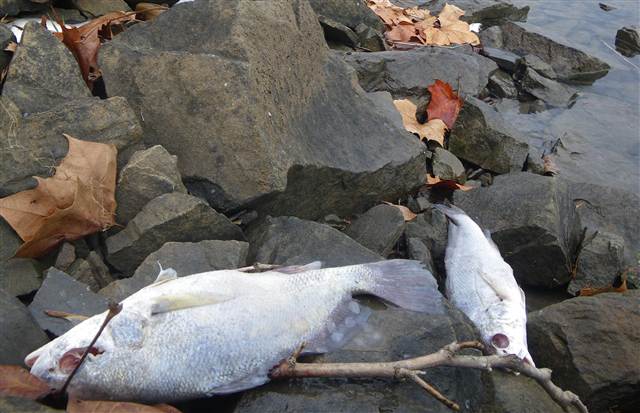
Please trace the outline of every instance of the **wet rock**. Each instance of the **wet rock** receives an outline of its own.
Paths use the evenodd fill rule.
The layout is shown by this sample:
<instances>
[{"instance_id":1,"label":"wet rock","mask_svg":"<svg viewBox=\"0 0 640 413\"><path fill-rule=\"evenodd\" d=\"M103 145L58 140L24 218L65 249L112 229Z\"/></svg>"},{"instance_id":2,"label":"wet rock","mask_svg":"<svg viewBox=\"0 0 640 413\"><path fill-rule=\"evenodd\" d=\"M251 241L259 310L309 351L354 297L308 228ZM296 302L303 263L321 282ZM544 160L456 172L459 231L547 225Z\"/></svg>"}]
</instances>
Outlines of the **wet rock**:
<instances>
[{"instance_id":1,"label":"wet rock","mask_svg":"<svg viewBox=\"0 0 640 413\"><path fill-rule=\"evenodd\" d=\"M396 98L411 96L422 96L427 93L426 86L438 79L445 81L453 85L460 85L460 93L473 96L478 95L486 85L489 74L497 68L496 64L489 59L474 53L468 45L453 49L425 47L407 51L390 51L377 53L355 52L343 56L345 61L355 68L359 81L363 89L370 92L384 90L389 92Z\"/></svg>"},{"instance_id":2,"label":"wet rock","mask_svg":"<svg viewBox=\"0 0 640 413\"><path fill-rule=\"evenodd\" d=\"M386 46L384 36L378 31L362 23L356 26L354 30L358 38L360 43L360 47L372 52L382 51L386 50Z\"/></svg>"},{"instance_id":3,"label":"wet rock","mask_svg":"<svg viewBox=\"0 0 640 413\"><path fill-rule=\"evenodd\" d=\"M430 1L428 7L432 14L437 15L447 2L448 3L455 5L465 11L465 15L461 19L470 22L475 22L482 23L483 26L492 26L501 24L508 21L522 21L526 20L529 10L529 6L518 7L508 1L496 0L438 0L436 1Z\"/></svg>"},{"instance_id":4,"label":"wet rock","mask_svg":"<svg viewBox=\"0 0 640 413\"><path fill-rule=\"evenodd\" d=\"M5 68L9 63L11 61L12 53L3 51L11 42L16 42L16 38L8 27L4 25L0 24L0 71L4 71Z\"/></svg>"},{"instance_id":5,"label":"wet rock","mask_svg":"<svg viewBox=\"0 0 640 413\"><path fill-rule=\"evenodd\" d=\"M12 258L8 260L0 263L0 289L14 296L19 296L28 294L38 289L41 283L41 271L37 260L22 258Z\"/></svg>"},{"instance_id":6,"label":"wet rock","mask_svg":"<svg viewBox=\"0 0 640 413\"><path fill-rule=\"evenodd\" d=\"M591 83L606 74L610 68L608 64L579 50L559 43L541 34L534 31L534 26L507 22L501 26L503 47L508 50L523 56L529 54L536 55L549 64L557 74L559 80L580 83Z\"/></svg>"},{"instance_id":7,"label":"wet rock","mask_svg":"<svg viewBox=\"0 0 640 413\"><path fill-rule=\"evenodd\" d=\"M640 305L640 290L631 290L622 294L616 293L601 294L591 297L577 297L529 314L528 319L528 333L529 349L537 364L553 369L554 383L565 389L571 390L579 395L590 411L600 412L615 408L618 412L633 412L637 406L637 396L640 392L640 349L637 344L640 340Z\"/></svg>"},{"instance_id":8,"label":"wet rock","mask_svg":"<svg viewBox=\"0 0 640 413\"><path fill-rule=\"evenodd\" d=\"M45 310L63 311L74 314L90 316L103 312L107 309L107 300L103 297L90 291L88 286L75 280L65 273L52 267L45 272L45 279L29 307L31 314L42 329L48 331L57 336L61 335L73 327L72 323L64 319L51 317L45 314Z\"/></svg>"},{"instance_id":9,"label":"wet rock","mask_svg":"<svg viewBox=\"0 0 640 413\"><path fill-rule=\"evenodd\" d=\"M345 232L351 238L372 251L386 257L392 252L395 245L404 231L405 225L404 217L399 209L390 205L383 204L377 205L355 219Z\"/></svg>"},{"instance_id":10,"label":"wet rock","mask_svg":"<svg viewBox=\"0 0 640 413\"><path fill-rule=\"evenodd\" d=\"M433 175L439 177L444 180L452 180L460 183L464 183L466 179L465 174L465 168L457 157L450 152L442 148L438 147L435 150L431 159Z\"/></svg>"},{"instance_id":11,"label":"wet rock","mask_svg":"<svg viewBox=\"0 0 640 413\"><path fill-rule=\"evenodd\" d=\"M228 241L207 240L195 243L185 242L167 242L158 250L147 256L137 269L132 277L114 281L100 291L100 294L115 301L120 301L144 287L154 282L159 272L159 264L164 268L173 268L179 277L209 271L240 268L247 265L246 259L250 245L245 242L232 240Z\"/></svg>"},{"instance_id":12,"label":"wet rock","mask_svg":"<svg viewBox=\"0 0 640 413\"><path fill-rule=\"evenodd\" d=\"M515 72L516 68L516 62L520 57L513 53L505 50L488 47L484 47L482 53L485 56L492 60L497 64L499 68L511 74Z\"/></svg>"},{"instance_id":13,"label":"wet rock","mask_svg":"<svg viewBox=\"0 0 640 413\"><path fill-rule=\"evenodd\" d=\"M58 251L55 262L54 266L58 269L62 271L66 271L73 263L76 260L75 247L72 243L68 242L64 242Z\"/></svg>"},{"instance_id":14,"label":"wet rock","mask_svg":"<svg viewBox=\"0 0 640 413\"><path fill-rule=\"evenodd\" d=\"M22 12L32 12L46 10L47 4L34 2L30 0L0 0L0 15L5 16L16 16Z\"/></svg>"},{"instance_id":15,"label":"wet rock","mask_svg":"<svg viewBox=\"0 0 640 413\"><path fill-rule=\"evenodd\" d=\"M63 410L54 409L50 407L32 400L16 397L8 397L0 397L0 412L15 413L62 413Z\"/></svg>"},{"instance_id":16,"label":"wet rock","mask_svg":"<svg viewBox=\"0 0 640 413\"><path fill-rule=\"evenodd\" d=\"M449 138L449 150L458 157L479 166L484 169L497 173L505 173L522 170L528 151L528 145L523 138L514 133L507 126L499 113L482 101L472 98L467 98Z\"/></svg>"},{"instance_id":17,"label":"wet rock","mask_svg":"<svg viewBox=\"0 0 640 413\"><path fill-rule=\"evenodd\" d=\"M577 246L580 228L566 185L563 181L526 172L520 172L495 177L493 185L464 193L457 192L454 196L455 204L461 208L484 229L489 230L505 261L510 264L518 281L531 286L551 288L567 283L571 279L570 269Z\"/></svg>"},{"instance_id":18,"label":"wet rock","mask_svg":"<svg viewBox=\"0 0 640 413\"><path fill-rule=\"evenodd\" d=\"M75 0L74 5L83 12L91 15L95 17L106 14L113 11L130 11L129 5L125 1L121 0Z\"/></svg>"},{"instance_id":19,"label":"wet rock","mask_svg":"<svg viewBox=\"0 0 640 413\"><path fill-rule=\"evenodd\" d=\"M430 251L424 242L419 238L408 238L407 241L407 250L408 258L422 262L430 272L434 272L433 266L433 262Z\"/></svg>"},{"instance_id":20,"label":"wet rock","mask_svg":"<svg viewBox=\"0 0 640 413\"><path fill-rule=\"evenodd\" d=\"M106 239L108 255L107 259L114 267L126 274L131 274L140 263L152 252L158 249L165 243L170 241L185 242L195 242L205 240L244 240L243 232L226 217L208 206L204 201L199 198L177 192L172 192L153 199L132 219L124 230Z\"/></svg>"},{"instance_id":21,"label":"wet rock","mask_svg":"<svg viewBox=\"0 0 640 413\"><path fill-rule=\"evenodd\" d=\"M62 103L78 98L91 97L91 93L82 78L77 62L67 47L47 30L43 28L36 22L29 22L24 28L21 40L15 52L3 86L2 95L16 104L20 109L22 113L34 113L47 111Z\"/></svg>"},{"instance_id":22,"label":"wet rock","mask_svg":"<svg viewBox=\"0 0 640 413\"><path fill-rule=\"evenodd\" d=\"M152 199L165 193L176 192L186 193L187 191L183 184L177 166L177 157L169 154L162 146L156 145L151 148L136 152L131 157L128 162L120 172L116 189L116 198L117 204L116 219L119 224L125 225Z\"/></svg>"},{"instance_id":23,"label":"wet rock","mask_svg":"<svg viewBox=\"0 0 640 413\"><path fill-rule=\"evenodd\" d=\"M102 100L95 98L85 98L65 103L45 112L24 116L19 108L4 96L0 96L0 102L4 109L0 113L0 163L11 167L0 167L0 196L5 196L17 191L34 187L36 183L32 176L36 175L47 176L52 173L52 166L57 165L68 151L68 143L61 133L66 133L84 140L115 144L118 149L118 158L121 165L129 154L128 149L135 145L140 139L142 131L133 111L124 98L119 97Z\"/></svg>"},{"instance_id":24,"label":"wet rock","mask_svg":"<svg viewBox=\"0 0 640 413\"><path fill-rule=\"evenodd\" d=\"M501 98L517 98L518 94L518 91L512 77L507 73L501 70L498 70L492 74L489 78L488 88L491 93L495 96Z\"/></svg>"},{"instance_id":25,"label":"wet rock","mask_svg":"<svg viewBox=\"0 0 640 413\"><path fill-rule=\"evenodd\" d=\"M412 221L408 223L405 232L406 239L410 240L414 238L418 239L426 245L432 258L434 267L439 280L443 280L445 273L444 260L448 235L448 225L446 217L439 211L432 208L425 208L424 213L420 214Z\"/></svg>"},{"instance_id":26,"label":"wet rock","mask_svg":"<svg viewBox=\"0 0 640 413\"><path fill-rule=\"evenodd\" d=\"M353 29L360 24L365 24L370 27L381 32L384 32L384 25L377 15L368 7L364 1L322 0L308 0L317 15L331 19Z\"/></svg>"},{"instance_id":27,"label":"wet rock","mask_svg":"<svg viewBox=\"0 0 640 413\"><path fill-rule=\"evenodd\" d=\"M11 364L22 365L25 356L48 341L46 334L42 331L25 306L17 299L10 294L0 289L0 331L3 331L0 335L0 364Z\"/></svg>"},{"instance_id":28,"label":"wet rock","mask_svg":"<svg viewBox=\"0 0 640 413\"><path fill-rule=\"evenodd\" d=\"M539 74L534 70L527 68L522 76L520 83L522 89L537 98L551 106L560 107L567 107L574 102L577 96L577 90L568 86L547 78Z\"/></svg>"},{"instance_id":29,"label":"wet rock","mask_svg":"<svg viewBox=\"0 0 640 413\"><path fill-rule=\"evenodd\" d=\"M0 218L0 262L5 261L14 256L15 253L19 247L22 243L20 238L11 227L4 219Z\"/></svg>"},{"instance_id":30,"label":"wet rock","mask_svg":"<svg viewBox=\"0 0 640 413\"><path fill-rule=\"evenodd\" d=\"M261 225L249 231L248 236L251 245L249 257L249 262L254 262L280 264L305 264L315 261L322 261L324 267L332 267L378 261L384 258L383 257L361 245L343 233L327 225L291 217L268 217Z\"/></svg>"},{"instance_id":31,"label":"wet rock","mask_svg":"<svg viewBox=\"0 0 640 413\"><path fill-rule=\"evenodd\" d=\"M525 166L525 170L529 172L541 175L545 175L546 172L542 153L536 148L530 146L528 155L526 161Z\"/></svg>"},{"instance_id":32,"label":"wet rock","mask_svg":"<svg viewBox=\"0 0 640 413\"><path fill-rule=\"evenodd\" d=\"M528 68L532 69L544 77L552 80L557 78L557 75L550 64L544 61L537 56L532 54L529 54L518 59L516 63L517 67L517 71L524 72Z\"/></svg>"},{"instance_id":33,"label":"wet rock","mask_svg":"<svg viewBox=\"0 0 640 413\"><path fill-rule=\"evenodd\" d=\"M205 199L218 210L250 208L263 214L288 215L317 219L329 213L348 215L365 210L381 198L392 198L420 185L424 178L424 146L403 130L395 128L378 115L355 82L351 69L326 48L322 31L315 14L307 2L259 2L227 0L223 2L191 2L178 5L152 21L129 28L100 49L100 63L108 94L126 96L144 121L144 141L149 146L159 143L178 158L178 165L188 191ZM175 105L157 105L158 101L181 102ZM162 80L148 74L159 72L162 67ZM288 70L282 70L282 61L287 61ZM344 23L334 16L326 14L328 18ZM316 197L317 193L331 194L325 197ZM190 26L189 34L181 29Z\"/></svg>"},{"instance_id":34,"label":"wet rock","mask_svg":"<svg viewBox=\"0 0 640 413\"><path fill-rule=\"evenodd\" d=\"M575 277L571 280L567 289L568 292L575 295L583 288L588 287L605 287L613 285L615 279L623 269L624 253L624 239L617 235L604 232L596 232L594 233L587 233L585 239L581 245L576 263L576 272Z\"/></svg>"},{"instance_id":35,"label":"wet rock","mask_svg":"<svg viewBox=\"0 0 640 413\"><path fill-rule=\"evenodd\" d=\"M616 49L622 54L630 57L640 53L640 28L637 26L632 26L630 27L624 27L618 30L616 34L615 43Z\"/></svg>"},{"instance_id":36,"label":"wet rock","mask_svg":"<svg viewBox=\"0 0 640 413\"><path fill-rule=\"evenodd\" d=\"M325 38L329 44L335 43L347 46L353 48L357 47L359 44L359 39L355 32L348 27L329 18L323 16L319 16L319 21L323 29Z\"/></svg>"}]
</instances>

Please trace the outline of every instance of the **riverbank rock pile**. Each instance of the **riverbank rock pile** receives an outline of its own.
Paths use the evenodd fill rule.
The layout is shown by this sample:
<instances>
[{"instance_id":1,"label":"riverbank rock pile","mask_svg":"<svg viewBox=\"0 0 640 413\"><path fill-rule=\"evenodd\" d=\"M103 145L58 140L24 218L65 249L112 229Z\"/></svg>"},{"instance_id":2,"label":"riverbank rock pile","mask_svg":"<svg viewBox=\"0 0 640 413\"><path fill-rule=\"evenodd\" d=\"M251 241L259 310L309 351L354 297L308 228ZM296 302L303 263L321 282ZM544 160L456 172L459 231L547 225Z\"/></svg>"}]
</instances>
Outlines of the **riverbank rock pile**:
<instances>
[{"instance_id":1,"label":"riverbank rock pile","mask_svg":"<svg viewBox=\"0 0 640 413\"><path fill-rule=\"evenodd\" d=\"M593 96L581 94L581 87L607 74L608 64L547 37L524 24L528 10L501 0L449 0L466 11L466 21L483 23L482 46L430 47L395 50L385 40L384 25L364 1L305 0L256 2L239 0L178 3L152 20L132 24L100 48L101 88L87 89L71 51L37 22L26 24L14 52L0 52L0 69L6 72L0 98L0 197L35 187L34 176L49 177L69 149L63 132L86 141L114 144L117 149L116 227L64 243L38 258L14 258L22 239L0 218L0 364L21 364L24 355L72 327L70 322L44 315L49 308L88 316L104 311L109 299L119 301L154 281L159 263L183 276L207 270L238 268L258 262L268 264L303 264L320 259L328 267L399 257L421 260L442 285L448 221L431 204L447 197L489 231L528 297L530 347L538 366L552 368L561 386L577 393L593 411L631 411L640 391L640 323L637 262L640 251L639 194L628 179L603 177L587 163L594 152L585 147L576 158L573 153L588 125L578 125L567 107L590 111ZM411 383L382 380L315 379L272 383L236 396L180 404L183 412L217 409L230 412L333 411L443 412L447 409ZM343 349L318 358L325 361L385 361L426 354L451 342L477 338L469 319L446 302L438 315L413 313L369 300L374 311L367 328L378 332L375 343L357 337ZM428 380L468 412L555 412L561 409L530 379L505 373L440 368L427 371ZM392 99L409 99L423 109L430 97L426 87L438 79L450 83L465 100L445 148L429 146L405 130ZM514 126L501 108L518 104L524 112L561 111L543 142ZM116 10L130 10L138 1L85 1L76 9L56 9L68 21L80 21ZM35 15L49 7L47 1L0 0L0 16ZM425 186L427 171L437 170L474 189L461 191ZM617 287L624 283L629 291L574 298L583 288ZM3 49L16 40L7 23L0 25L0 45ZM417 216L411 219L384 200L405 205ZM445 5L444 0L426 4L434 15ZM0 406L16 406L17 400L0 397Z\"/></svg>"}]
</instances>

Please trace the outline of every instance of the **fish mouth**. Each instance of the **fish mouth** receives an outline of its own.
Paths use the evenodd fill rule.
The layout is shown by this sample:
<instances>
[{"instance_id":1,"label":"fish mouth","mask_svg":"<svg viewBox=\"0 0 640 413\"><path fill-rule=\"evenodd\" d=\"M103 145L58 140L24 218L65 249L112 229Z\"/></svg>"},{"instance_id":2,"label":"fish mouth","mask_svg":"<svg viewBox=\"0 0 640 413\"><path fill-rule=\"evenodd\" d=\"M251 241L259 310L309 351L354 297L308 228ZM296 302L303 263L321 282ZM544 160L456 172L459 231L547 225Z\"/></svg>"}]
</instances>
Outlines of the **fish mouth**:
<instances>
[{"instance_id":1,"label":"fish mouth","mask_svg":"<svg viewBox=\"0 0 640 413\"><path fill-rule=\"evenodd\" d=\"M90 347L80 347L71 349L66 352L60 359L58 363L60 370L64 373L69 374L80 365L83 356L87 351L88 355L98 356L104 353L106 351L96 346L92 346Z\"/></svg>"}]
</instances>

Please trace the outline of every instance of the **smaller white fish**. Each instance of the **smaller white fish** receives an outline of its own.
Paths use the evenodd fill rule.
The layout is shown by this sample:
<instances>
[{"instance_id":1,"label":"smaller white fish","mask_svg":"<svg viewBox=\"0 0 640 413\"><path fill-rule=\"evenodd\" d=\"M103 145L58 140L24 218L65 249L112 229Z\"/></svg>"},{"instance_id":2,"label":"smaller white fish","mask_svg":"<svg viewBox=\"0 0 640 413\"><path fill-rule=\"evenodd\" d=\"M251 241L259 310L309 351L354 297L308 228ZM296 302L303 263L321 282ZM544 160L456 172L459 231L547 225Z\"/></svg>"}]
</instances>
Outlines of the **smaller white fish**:
<instances>
[{"instance_id":1,"label":"smaller white fish","mask_svg":"<svg viewBox=\"0 0 640 413\"><path fill-rule=\"evenodd\" d=\"M535 365L528 350L526 332L526 310L524 293L515 280L512 269L503 259L496 244L492 241L489 232L485 232L463 211L459 207L436 204L435 208L443 212L450 220L445 260L446 274L446 292L450 301L470 318L480 332L484 343L499 355L513 354L531 364Z\"/></svg>"}]
</instances>

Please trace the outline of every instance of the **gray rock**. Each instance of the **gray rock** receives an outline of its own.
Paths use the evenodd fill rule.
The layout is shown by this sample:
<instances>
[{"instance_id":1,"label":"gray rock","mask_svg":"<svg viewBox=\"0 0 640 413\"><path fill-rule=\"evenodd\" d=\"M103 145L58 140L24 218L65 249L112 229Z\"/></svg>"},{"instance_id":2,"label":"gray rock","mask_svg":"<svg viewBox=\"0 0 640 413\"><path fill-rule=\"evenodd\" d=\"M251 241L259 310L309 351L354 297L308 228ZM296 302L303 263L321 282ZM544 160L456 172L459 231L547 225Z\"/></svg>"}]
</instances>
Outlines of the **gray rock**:
<instances>
[{"instance_id":1,"label":"gray rock","mask_svg":"<svg viewBox=\"0 0 640 413\"><path fill-rule=\"evenodd\" d=\"M354 30L358 38L360 43L360 47L372 52L382 51L386 50L386 46L384 36L378 31L366 25L366 24L361 23L356 26Z\"/></svg>"},{"instance_id":2,"label":"gray rock","mask_svg":"<svg viewBox=\"0 0 640 413\"><path fill-rule=\"evenodd\" d=\"M572 294L576 295L582 288L589 287L604 287L611 286L616 278L623 269L624 255L624 239L617 235L604 232L596 232L594 233L587 233L585 239L580 247L578 257L576 261L576 273L570 282L567 291Z\"/></svg>"},{"instance_id":3,"label":"gray rock","mask_svg":"<svg viewBox=\"0 0 640 413\"><path fill-rule=\"evenodd\" d=\"M518 94L518 91L512 77L507 73L501 70L498 70L489 77L488 90L495 96L501 98L517 98Z\"/></svg>"},{"instance_id":4,"label":"gray rock","mask_svg":"<svg viewBox=\"0 0 640 413\"><path fill-rule=\"evenodd\" d=\"M159 272L159 264L164 268L173 268L177 273L179 277L209 271L240 268L247 265L246 259L250 245L241 241L225 241L207 240L195 243L185 242L167 242L158 250L148 255L136 270L132 277L114 281L100 291L100 294L115 301L120 301L144 287L154 282Z\"/></svg>"},{"instance_id":5,"label":"gray rock","mask_svg":"<svg viewBox=\"0 0 640 413\"><path fill-rule=\"evenodd\" d=\"M446 217L439 211L432 208L425 208L424 213L420 214L412 221L408 223L405 232L405 236L408 241L415 238L423 242L427 247L433 262L433 267L440 281L444 280L445 273L444 260L448 236L448 225Z\"/></svg>"},{"instance_id":6,"label":"gray rock","mask_svg":"<svg viewBox=\"0 0 640 413\"><path fill-rule=\"evenodd\" d=\"M545 175L546 171L545 170L544 162L542 153L538 149L534 147L530 146L528 155L526 161L525 166L525 170L529 172L541 175Z\"/></svg>"},{"instance_id":7,"label":"gray rock","mask_svg":"<svg viewBox=\"0 0 640 413\"><path fill-rule=\"evenodd\" d=\"M482 53L485 56L492 60L497 64L499 68L509 73L514 73L516 70L516 62L520 57L514 53L505 50L488 47L484 47ZM491 28L499 30L499 27L496 26Z\"/></svg>"},{"instance_id":8,"label":"gray rock","mask_svg":"<svg viewBox=\"0 0 640 413\"><path fill-rule=\"evenodd\" d=\"M8 396L6 397L0 397L0 412L13 413L61 413L65 411L52 408L48 406L29 399Z\"/></svg>"},{"instance_id":9,"label":"gray rock","mask_svg":"<svg viewBox=\"0 0 640 413\"><path fill-rule=\"evenodd\" d=\"M332 19L323 16L319 16L319 21L323 30L325 38L329 44L336 43L353 48L357 47L359 44L359 38L353 30L346 26Z\"/></svg>"},{"instance_id":10,"label":"gray rock","mask_svg":"<svg viewBox=\"0 0 640 413\"><path fill-rule=\"evenodd\" d=\"M473 98L467 98L461 110L458 118L449 138L449 150L458 157L479 166L484 169L497 173L505 173L522 170L524 164L527 157L529 146L523 138L507 127L500 114L484 102Z\"/></svg>"},{"instance_id":11,"label":"gray rock","mask_svg":"<svg viewBox=\"0 0 640 413\"><path fill-rule=\"evenodd\" d=\"M524 73L520 82L521 88L530 94L551 106L560 107L568 107L574 102L577 96L577 90L571 87L547 78L539 74L534 70L527 68Z\"/></svg>"},{"instance_id":12,"label":"gray rock","mask_svg":"<svg viewBox=\"0 0 640 413\"><path fill-rule=\"evenodd\" d=\"M56 257L54 266L58 269L64 272L71 266L76 259L75 247L72 243L68 242L64 242L59 249Z\"/></svg>"},{"instance_id":13,"label":"gray rock","mask_svg":"<svg viewBox=\"0 0 640 413\"><path fill-rule=\"evenodd\" d=\"M489 59L474 52L467 45L453 49L443 48L422 48L406 51L391 51L375 53L361 52L354 52L343 56L344 60L357 71L360 84L365 91L387 91L397 98L409 96L424 96L427 92L426 87L438 79L445 81L452 85L459 85L460 93L473 96L478 95L486 85L489 74L497 68L496 64Z\"/></svg>"},{"instance_id":14,"label":"gray rock","mask_svg":"<svg viewBox=\"0 0 640 413\"><path fill-rule=\"evenodd\" d=\"M430 251L424 242L419 238L408 238L407 241L407 250L408 258L422 262L426 267L429 271L434 272L434 267L433 262Z\"/></svg>"},{"instance_id":15,"label":"gray rock","mask_svg":"<svg viewBox=\"0 0 640 413\"><path fill-rule=\"evenodd\" d=\"M510 264L518 281L526 285L552 288L567 283L571 277L570 270L579 239L579 223L565 183L559 179L523 172L496 176L493 185L462 193L458 190L454 195L455 204L461 208L484 229L489 230L505 261Z\"/></svg>"},{"instance_id":16,"label":"gray rock","mask_svg":"<svg viewBox=\"0 0 640 413\"><path fill-rule=\"evenodd\" d=\"M536 381L523 375L516 376L512 373L494 369L488 378L492 383L495 408L494 412L499 413L563 413L564 411L548 394Z\"/></svg>"},{"instance_id":17,"label":"gray rock","mask_svg":"<svg viewBox=\"0 0 640 413\"><path fill-rule=\"evenodd\" d=\"M0 15L5 16L16 16L22 12L32 12L46 10L47 4L40 2L34 2L30 0L0 0Z\"/></svg>"},{"instance_id":18,"label":"gray rock","mask_svg":"<svg viewBox=\"0 0 640 413\"><path fill-rule=\"evenodd\" d=\"M455 5L465 11L465 15L461 19L470 22L475 22L482 23L483 26L492 26L501 24L508 21L525 21L529 11L529 6L525 6L519 7L508 1L498 0L433 0L428 2L428 7L433 15L437 15L446 3Z\"/></svg>"},{"instance_id":19,"label":"gray rock","mask_svg":"<svg viewBox=\"0 0 640 413\"><path fill-rule=\"evenodd\" d=\"M503 49L503 37L502 30L500 26L493 26L482 30L479 34L479 38L483 47L490 47L496 49Z\"/></svg>"},{"instance_id":20,"label":"gray rock","mask_svg":"<svg viewBox=\"0 0 640 413\"><path fill-rule=\"evenodd\" d=\"M19 296L28 294L38 289L41 283L41 272L39 264L36 260L23 258L12 258L8 260L0 263L0 288L13 296Z\"/></svg>"},{"instance_id":21,"label":"gray rock","mask_svg":"<svg viewBox=\"0 0 640 413\"><path fill-rule=\"evenodd\" d=\"M450 152L442 148L437 147L434 152L431 160L433 175L439 177L444 180L452 180L460 183L464 183L466 179L464 167L458 158Z\"/></svg>"},{"instance_id":22,"label":"gray rock","mask_svg":"<svg viewBox=\"0 0 640 413\"><path fill-rule=\"evenodd\" d=\"M0 71L4 71L4 70L11 60L12 53L3 51L11 42L16 42L16 39L12 32L8 27L3 24L0 24Z\"/></svg>"},{"instance_id":23,"label":"gray rock","mask_svg":"<svg viewBox=\"0 0 640 413\"><path fill-rule=\"evenodd\" d=\"M2 218L0 218L0 262L5 261L14 256L15 253L19 247L22 243L20 238L6 221Z\"/></svg>"},{"instance_id":24,"label":"gray rock","mask_svg":"<svg viewBox=\"0 0 640 413\"><path fill-rule=\"evenodd\" d=\"M261 2L227 0L223 2L191 2L178 5L152 21L129 28L100 49L100 64L108 94L126 96L144 121L144 141L148 145L160 144L178 157L178 165L187 188L219 210L250 208L264 214L297 216L318 219L329 213L348 215L365 210L382 198L392 198L420 185L424 178L424 146L403 130L394 127L378 115L354 80L351 69L327 49L317 17L307 2ZM162 89L151 73L157 73L162 68ZM158 101L181 102L175 105L157 105ZM317 198L317 193L330 194Z\"/></svg>"},{"instance_id":25,"label":"gray rock","mask_svg":"<svg viewBox=\"0 0 640 413\"><path fill-rule=\"evenodd\" d=\"M399 209L390 205L383 204L377 205L355 219L345 232L351 238L372 251L386 257L392 252L395 245L404 231L405 225L404 217Z\"/></svg>"},{"instance_id":26,"label":"gray rock","mask_svg":"<svg viewBox=\"0 0 640 413\"><path fill-rule=\"evenodd\" d=\"M539 57L535 55L531 54L527 54L516 61L517 69L515 70L524 72L528 68L532 69L538 73L546 78L551 79L557 79L557 75L551 65L543 60Z\"/></svg>"},{"instance_id":27,"label":"gray rock","mask_svg":"<svg viewBox=\"0 0 640 413\"><path fill-rule=\"evenodd\" d=\"M75 6L84 12L94 16L95 17L106 14L113 11L127 11L131 10L128 4L123 0L75 0Z\"/></svg>"},{"instance_id":28,"label":"gray rock","mask_svg":"<svg viewBox=\"0 0 640 413\"><path fill-rule=\"evenodd\" d=\"M65 273L53 267L45 271L45 279L29 307L31 314L42 329L48 331L57 336L61 335L73 327L72 323L64 319L51 317L45 314L44 310L51 310L62 311L78 315L91 316L107 310L107 300L103 297L90 291L88 286L75 280Z\"/></svg>"},{"instance_id":29,"label":"gray rock","mask_svg":"<svg viewBox=\"0 0 640 413\"><path fill-rule=\"evenodd\" d=\"M94 277L94 273L91 265L86 259L80 258L75 260L72 264L66 271L71 277L79 282L87 285L91 291L96 292L100 291L100 286Z\"/></svg>"},{"instance_id":30,"label":"gray rock","mask_svg":"<svg viewBox=\"0 0 640 413\"><path fill-rule=\"evenodd\" d=\"M25 25L20 43L15 52L3 86L2 95L11 100L19 107L22 113L34 113L48 111L62 103L78 98L91 97L91 93L82 78L77 62L68 48L48 31L35 22L31 22Z\"/></svg>"},{"instance_id":31,"label":"gray rock","mask_svg":"<svg viewBox=\"0 0 640 413\"><path fill-rule=\"evenodd\" d=\"M591 83L606 74L610 68L608 64L575 48L561 44L535 31L535 27L527 24L507 22L501 26L503 47L522 56L529 54L536 55L549 64L557 74L559 80L580 83Z\"/></svg>"},{"instance_id":32,"label":"gray rock","mask_svg":"<svg viewBox=\"0 0 640 413\"><path fill-rule=\"evenodd\" d=\"M96 98L85 98L58 105L55 109L27 116L23 116L19 107L1 95L0 103L4 109L0 113L0 164L10 166L0 168L0 196L5 196L15 192L35 186L34 175L48 176L52 173L52 166L57 165L67 153L68 149L67 141L61 133L66 133L83 140L115 144L119 152L118 160L120 164L126 160L128 149L139 141L142 133L138 120L124 98L117 97L104 100Z\"/></svg>"},{"instance_id":33,"label":"gray rock","mask_svg":"<svg viewBox=\"0 0 640 413\"><path fill-rule=\"evenodd\" d=\"M553 369L554 382L561 387L573 391L579 395L590 411L603 412L614 408L622 412L630 412L635 410L640 392L640 348L637 344L640 340L640 290L631 290L624 293L613 293L601 294L591 297L577 297L529 314L528 319L528 334L529 350L537 364Z\"/></svg>"},{"instance_id":34,"label":"gray rock","mask_svg":"<svg viewBox=\"0 0 640 413\"><path fill-rule=\"evenodd\" d=\"M308 0L317 15L332 19L348 27L353 29L357 26L362 23L380 32L384 31L384 25L380 19L366 4L366 2L359 0L352 1L334 0Z\"/></svg>"},{"instance_id":35,"label":"gray rock","mask_svg":"<svg viewBox=\"0 0 640 413\"><path fill-rule=\"evenodd\" d=\"M631 26L629 27L624 27L618 30L616 34L615 43L616 49L621 53L626 56L631 57L636 55L640 53L640 28L637 26Z\"/></svg>"},{"instance_id":36,"label":"gray rock","mask_svg":"<svg viewBox=\"0 0 640 413\"><path fill-rule=\"evenodd\" d=\"M383 257L361 245L343 233L327 225L299 219L294 217L269 217L260 225L250 230L248 234L250 246L249 262L253 262L296 265L309 263L315 261L322 261L324 267L332 267L378 261L383 259Z\"/></svg>"},{"instance_id":37,"label":"gray rock","mask_svg":"<svg viewBox=\"0 0 640 413\"><path fill-rule=\"evenodd\" d=\"M125 229L107 239L106 244L108 255L107 260L116 268L126 274L131 274L140 263L152 252L158 249L165 243L170 241L185 242L195 242L205 240L245 240L242 231L226 217L208 206L204 201L199 198L177 192L162 195L152 200L130 221Z\"/></svg>"},{"instance_id":38,"label":"gray rock","mask_svg":"<svg viewBox=\"0 0 640 413\"><path fill-rule=\"evenodd\" d=\"M373 92L367 93L367 97L371 100L376 107L379 114L386 117L388 121L394 124L394 126L404 128L401 114L399 112L393 102L393 98L389 92L380 91L378 92Z\"/></svg>"},{"instance_id":39,"label":"gray rock","mask_svg":"<svg viewBox=\"0 0 640 413\"><path fill-rule=\"evenodd\" d=\"M116 199L117 203L116 216L117 222L125 225L152 199L165 193L176 192L186 193L187 191L183 184L177 166L177 157L169 154L162 146L156 145L151 148L136 152L131 157L128 162L120 172L116 189Z\"/></svg>"},{"instance_id":40,"label":"gray rock","mask_svg":"<svg viewBox=\"0 0 640 413\"><path fill-rule=\"evenodd\" d=\"M0 364L4 365L9 364L22 365L26 355L43 345L48 341L46 334L40 328L27 309L20 301L10 294L0 289L0 331L3 331L0 335Z\"/></svg>"}]
</instances>

